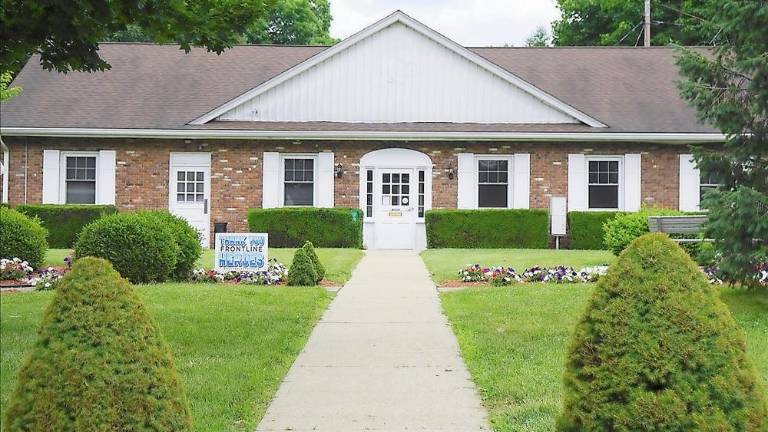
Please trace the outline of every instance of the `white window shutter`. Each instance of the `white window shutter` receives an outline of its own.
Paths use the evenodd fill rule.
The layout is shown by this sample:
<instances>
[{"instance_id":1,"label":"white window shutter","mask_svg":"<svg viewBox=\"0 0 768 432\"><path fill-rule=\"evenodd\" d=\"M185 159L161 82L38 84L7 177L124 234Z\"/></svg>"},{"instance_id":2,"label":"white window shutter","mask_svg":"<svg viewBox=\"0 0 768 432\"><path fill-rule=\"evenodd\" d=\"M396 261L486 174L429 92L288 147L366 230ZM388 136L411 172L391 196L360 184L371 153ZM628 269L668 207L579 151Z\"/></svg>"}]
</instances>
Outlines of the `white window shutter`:
<instances>
[{"instance_id":1,"label":"white window shutter","mask_svg":"<svg viewBox=\"0 0 768 432\"><path fill-rule=\"evenodd\" d=\"M115 186L116 164L116 151L112 150L99 150L96 200L96 204L115 205Z\"/></svg>"},{"instance_id":2,"label":"white window shutter","mask_svg":"<svg viewBox=\"0 0 768 432\"><path fill-rule=\"evenodd\" d=\"M263 152L263 173L262 208L272 208L279 207L280 199L280 183L279 179L280 159L280 154L276 152Z\"/></svg>"},{"instance_id":3,"label":"white window shutter","mask_svg":"<svg viewBox=\"0 0 768 432\"><path fill-rule=\"evenodd\" d=\"M318 154L318 169L317 188L318 194L316 202L316 207L326 207L330 208L334 207L334 153L330 152L322 152Z\"/></svg>"},{"instance_id":4,"label":"white window shutter","mask_svg":"<svg viewBox=\"0 0 768 432\"><path fill-rule=\"evenodd\" d=\"M44 150L43 155L43 178L42 201L43 204L59 204L63 202L60 199L60 150Z\"/></svg>"},{"instance_id":5,"label":"white window shutter","mask_svg":"<svg viewBox=\"0 0 768 432\"><path fill-rule=\"evenodd\" d=\"M476 163L474 154L468 153L458 154L458 169L457 207L460 209L473 209L477 208L477 204Z\"/></svg>"},{"instance_id":6,"label":"white window shutter","mask_svg":"<svg viewBox=\"0 0 768 432\"><path fill-rule=\"evenodd\" d=\"M624 210L629 211L640 211L642 200L641 189L641 154L625 154L624 159Z\"/></svg>"},{"instance_id":7,"label":"white window shutter","mask_svg":"<svg viewBox=\"0 0 768 432\"><path fill-rule=\"evenodd\" d=\"M681 154L679 161L679 211L699 211L700 195L700 172L695 163L693 155L689 154Z\"/></svg>"},{"instance_id":8,"label":"white window shutter","mask_svg":"<svg viewBox=\"0 0 768 432\"><path fill-rule=\"evenodd\" d=\"M568 211L582 211L588 209L588 199L587 195L588 185L587 167L585 155L581 154L568 154L568 182L567 186L568 194Z\"/></svg>"},{"instance_id":9,"label":"white window shutter","mask_svg":"<svg viewBox=\"0 0 768 432\"><path fill-rule=\"evenodd\" d=\"M529 209L530 191L530 154L514 154L513 179L513 208L522 209Z\"/></svg>"}]
</instances>

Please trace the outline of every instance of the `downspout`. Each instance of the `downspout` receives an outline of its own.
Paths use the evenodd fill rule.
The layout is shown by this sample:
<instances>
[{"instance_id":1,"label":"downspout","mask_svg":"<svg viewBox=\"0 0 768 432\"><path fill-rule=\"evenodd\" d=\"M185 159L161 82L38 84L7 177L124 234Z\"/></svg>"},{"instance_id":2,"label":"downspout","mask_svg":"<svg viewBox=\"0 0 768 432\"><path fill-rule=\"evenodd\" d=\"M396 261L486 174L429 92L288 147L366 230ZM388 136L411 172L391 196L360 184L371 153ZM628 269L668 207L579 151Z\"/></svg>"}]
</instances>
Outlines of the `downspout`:
<instances>
[{"instance_id":1,"label":"downspout","mask_svg":"<svg viewBox=\"0 0 768 432\"><path fill-rule=\"evenodd\" d=\"M9 200L9 179L10 171L9 156L10 152L9 149L2 140L0 136L0 149L3 153L2 170L3 177L2 184L2 203L8 204Z\"/></svg>"}]
</instances>

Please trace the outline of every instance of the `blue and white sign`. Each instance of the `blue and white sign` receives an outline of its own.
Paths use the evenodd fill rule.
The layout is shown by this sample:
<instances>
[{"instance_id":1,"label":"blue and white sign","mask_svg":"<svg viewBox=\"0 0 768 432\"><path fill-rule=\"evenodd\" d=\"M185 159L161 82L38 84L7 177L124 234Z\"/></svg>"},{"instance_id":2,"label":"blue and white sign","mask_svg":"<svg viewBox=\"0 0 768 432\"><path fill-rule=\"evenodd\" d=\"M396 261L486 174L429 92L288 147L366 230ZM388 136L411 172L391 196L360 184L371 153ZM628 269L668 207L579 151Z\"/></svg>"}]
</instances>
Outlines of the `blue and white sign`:
<instances>
[{"instance_id":1,"label":"blue and white sign","mask_svg":"<svg viewBox=\"0 0 768 432\"><path fill-rule=\"evenodd\" d=\"M268 233L217 233L215 239L215 269L222 272L229 271L266 271L268 266Z\"/></svg>"}]
</instances>

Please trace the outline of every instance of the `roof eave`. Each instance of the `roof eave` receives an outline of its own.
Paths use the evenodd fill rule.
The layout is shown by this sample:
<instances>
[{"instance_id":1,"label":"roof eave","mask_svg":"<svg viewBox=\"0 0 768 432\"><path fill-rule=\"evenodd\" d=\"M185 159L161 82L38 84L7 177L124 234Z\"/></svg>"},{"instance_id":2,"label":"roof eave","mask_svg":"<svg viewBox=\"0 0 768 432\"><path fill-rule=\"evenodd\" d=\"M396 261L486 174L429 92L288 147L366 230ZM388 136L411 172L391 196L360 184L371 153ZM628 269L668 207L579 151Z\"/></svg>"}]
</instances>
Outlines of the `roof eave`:
<instances>
[{"instance_id":1,"label":"roof eave","mask_svg":"<svg viewBox=\"0 0 768 432\"><path fill-rule=\"evenodd\" d=\"M435 141L540 141L613 142L622 141L679 144L725 142L726 136L720 133L695 133L575 132L433 132L363 131L313 131L309 130L285 131L226 129L127 129L0 127L0 135L7 136L90 138L147 138L170 139L261 139L284 140L344 140Z\"/></svg>"}]
</instances>

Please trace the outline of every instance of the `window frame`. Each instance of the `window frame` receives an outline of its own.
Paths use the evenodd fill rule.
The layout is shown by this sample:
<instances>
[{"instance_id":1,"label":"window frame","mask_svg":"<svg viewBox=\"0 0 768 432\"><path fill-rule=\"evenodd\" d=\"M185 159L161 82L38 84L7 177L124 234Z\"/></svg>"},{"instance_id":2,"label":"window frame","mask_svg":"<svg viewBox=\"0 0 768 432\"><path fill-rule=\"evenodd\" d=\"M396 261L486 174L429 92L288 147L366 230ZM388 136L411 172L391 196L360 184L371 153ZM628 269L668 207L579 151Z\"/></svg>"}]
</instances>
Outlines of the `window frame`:
<instances>
[{"instance_id":1,"label":"window frame","mask_svg":"<svg viewBox=\"0 0 768 432\"><path fill-rule=\"evenodd\" d=\"M514 208L514 155L502 154L484 154L480 155L476 154L474 164L474 191L476 195L476 209L483 210L487 209L491 210L498 209L509 209ZM479 177L479 162L484 160L497 161L507 161L507 207L481 207L479 202L480 198L479 193L480 186Z\"/></svg>"},{"instance_id":2,"label":"window frame","mask_svg":"<svg viewBox=\"0 0 768 432\"><path fill-rule=\"evenodd\" d=\"M98 151L60 151L59 158L59 202L63 204L74 204L67 202L67 157L95 157L94 199L94 203L77 203L77 205L98 205L99 201L100 167L100 155Z\"/></svg>"},{"instance_id":3,"label":"window frame","mask_svg":"<svg viewBox=\"0 0 768 432\"><path fill-rule=\"evenodd\" d=\"M318 197L318 163L319 161L318 154L314 153L280 153L279 172L279 182L280 186L279 203L279 207L304 207L308 208L313 207L317 207ZM297 160L304 160L309 159L313 160L313 177L312 184L313 196L311 205L294 205L286 206L285 201L285 161L290 159Z\"/></svg>"},{"instance_id":4,"label":"window frame","mask_svg":"<svg viewBox=\"0 0 768 432\"><path fill-rule=\"evenodd\" d=\"M624 163L624 157L616 155L589 155L585 157L585 164L584 169L586 182L585 183L584 188L586 200L586 211L593 211L598 212L602 211L606 212L617 211L624 211L625 206L624 199L625 176ZM589 201L590 186L592 185L589 180L589 162L599 162L601 161L613 161L618 162L618 185L617 192L618 196L616 208L594 208L589 206L590 199Z\"/></svg>"},{"instance_id":5,"label":"window frame","mask_svg":"<svg viewBox=\"0 0 768 432\"><path fill-rule=\"evenodd\" d=\"M703 191L704 188L711 189L718 189L724 186L722 183L702 183L702 177L704 173L699 167L696 170L698 174L698 201L697 206L699 211L708 211L708 209L702 206L702 202L704 194Z\"/></svg>"}]
</instances>

